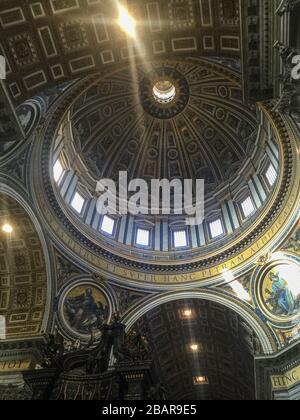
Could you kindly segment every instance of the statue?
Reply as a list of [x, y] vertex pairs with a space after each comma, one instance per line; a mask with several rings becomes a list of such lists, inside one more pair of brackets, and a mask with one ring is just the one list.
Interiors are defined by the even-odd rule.
[[292, 69], [293, 67], [292, 62], [293, 56], [297, 55], [297, 51], [289, 47], [278, 41], [273, 45], [279, 52], [280, 57], [281, 57], [285, 67], [285, 73], [279, 76], [279, 80], [282, 86], [282, 90], [281, 97], [277, 101], [272, 111], [279, 112], [290, 112], [293, 98], [297, 91], [295, 84], [292, 78]]
[[64, 345], [64, 340], [56, 328], [54, 334], [48, 333], [43, 333], [44, 341], [43, 345], [39, 348], [42, 354], [43, 359], [41, 365], [42, 368], [49, 368], [56, 367], [57, 363], [64, 353], [65, 350]]
[[[83, 344], [78, 340], [77, 345], [64, 340], [56, 328], [53, 334], [44, 334], [44, 342], [40, 349], [42, 357], [41, 369], [25, 373], [25, 382], [29, 384], [33, 391], [34, 398], [43, 400], [54, 399], [72, 400], [81, 399], [94, 400], [124, 398], [131, 395], [129, 391], [131, 388], [128, 384], [135, 379], [127, 378], [123, 371], [135, 373], [137, 366], [150, 380], [145, 382], [142, 375], [139, 384], [139, 396], [146, 396], [148, 391], [147, 399], [165, 399], [165, 393], [163, 388], [155, 383], [151, 374], [151, 360], [149, 348], [149, 341], [145, 332], [140, 332], [134, 329], [127, 334], [125, 326], [122, 322], [118, 312], [113, 314], [111, 322], [97, 326], [102, 335], [99, 341], [94, 328], [90, 328], [91, 337], [89, 343]], [[43, 387], [35, 378], [44, 378]]]
[[289, 13], [290, 12], [295, 8], [297, 4], [300, 4], [300, 0], [281, 0], [281, 1], [276, 11], [276, 12], [279, 16], [283, 16], [285, 13]]
[[99, 327], [101, 334], [100, 342], [96, 343], [95, 335], [92, 327], [90, 330], [91, 338], [88, 344], [83, 348], [79, 340], [71, 348], [70, 344], [66, 345], [63, 338], [56, 329], [54, 334], [44, 334], [45, 342], [40, 349], [43, 359], [41, 366], [43, 368], [58, 368], [61, 372], [66, 373], [73, 371], [81, 371], [87, 374], [100, 374], [106, 372], [109, 366], [111, 356], [113, 356], [115, 366], [122, 363], [124, 363], [149, 360], [149, 342], [145, 333], [141, 333], [133, 330], [126, 336], [125, 329], [125, 325], [121, 322], [119, 313], [113, 313], [111, 324], [104, 324]]

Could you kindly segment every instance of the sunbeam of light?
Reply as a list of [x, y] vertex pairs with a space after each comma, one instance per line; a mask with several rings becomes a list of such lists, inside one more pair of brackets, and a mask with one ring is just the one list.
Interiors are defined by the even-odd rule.
[[244, 288], [242, 284], [238, 281], [233, 281], [230, 285], [233, 290], [239, 299], [246, 301], [250, 301], [251, 299], [249, 294]]
[[235, 293], [238, 298], [245, 301], [251, 301], [250, 295], [249, 294], [238, 280], [235, 280], [234, 274], [229, 270], [224, 270], [223, 272], [223, 276], [226, 281]]
[[13, 228], [11, 224], [7, 223], [5, 223], [2, 227], [2, 231], [7, 234], [11, 234], [13, 232]]
[[124, 6], [120, 5], [118, 5], [119, 13], [118, 23], [121, 28], [131, 37], [134, 38], [136, 35], [136, 28], [137, 24], [134, 18], [130, 15], [128, 11]]

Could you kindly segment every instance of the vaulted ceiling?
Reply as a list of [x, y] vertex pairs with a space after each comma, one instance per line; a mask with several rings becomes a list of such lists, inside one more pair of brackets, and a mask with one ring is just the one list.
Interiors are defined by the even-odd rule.
[[[1, 193], [0, 198], [0, 316], [4, 317], [4, 327], [1, 331], [5, 339], [15, 339], [38, 336], [41, 332], [44, 315], [47, 296], [47, 281], [46, 266], [42, 246], [37, 232], [30, 218], [24, 209], [13, 199]], [[3, 233], [2, 226], [8, 223], [13, 229], [12, 233]]]
[[[247, 157], [251, 155], [255, 146], [257, 122], [255, 113], [243, 104], [240, 79], [235, 72], [224, 71], [221, 66], [194, 60], [190, 62], [186, 61], [158, 62], [137, 66], [134, 77], [127, 66], [102, 79], [85, 92], [75, 104], [71, 116], [73, 131], [74, 145], [67, 145], [67, 153], [70, 161], [80, 163], [79, 155], [85, 163], [85, 167], [77, 167], [79, 173], [88, 177], [80, 180], [86, 184], [89, 178], [94, 178], [95, 182], [102, 178], [118, 179], [119, 171], [127, 171], [130, 177], [148, 180], [165, 178], [206, 179], [206, 192], [214, 190], [238, 171]], [[152, 88], [155, 79], [161, 75], [172, 80], [177, 89], [175, 98], [170, 106], [160, 106], [153, 97]]]
[[240, 30], [240, 0], [131, 0], [121, 2], [128, 4], [130, 12], [138, 21], [137, 36], [138, 43], [129, 40], [115, 23], [118, 17], [117, 0], [97, 0], [2, 0], [0, 6], [0, 53], [6, 56], [8, 63], [8, 87], [13, 98], [19, 102], [50, 85], [81, 77], [92, 72], [124, 63], [133, 57], [145, 60], [177, 56], [202, 56], [239, 58], [241, 45]]
[[[249, 327], [245, 325], [238, 315], [221, 305], [210, 302], [198, 300], [183, 300], [164, 304], [151, 311], [139, 321], [139, 325], [145, 331], [148, 338], [162, 385], [166, 388], [168, 399], [175, 400], [248, 400], [254, 399], [254, 356], [256, 341], [254, 334]], [[201, 381], [205, 379], [208, 383], [194, 385], [194, 378], [198, 376]], [[190, 311], [190, 316], [186, 317], [184, 311]], [[193, 351], [191, 346], [197, 345], [198, 349]]]

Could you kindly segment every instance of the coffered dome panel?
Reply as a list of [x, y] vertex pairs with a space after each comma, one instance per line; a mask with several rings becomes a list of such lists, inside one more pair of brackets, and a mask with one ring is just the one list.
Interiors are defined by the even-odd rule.
[[[152, 64], [151, 71], [146, 71], [142, 65], [137, 67], [136, 78], [126, 68], [102, 79], [85, 92], [75, 104], [70, 116], [72, 124], [75, 153], [79, 155], [84, 165], [79, 172], [88, 174], [90, 179], [111, 178], [118, 179], [118, 171], [127, 170], [130, 177], [146, 179], [205, 179], [207, 193], [212, 192], [236, 175], [255, 147], [257, 124], [254, 112], [242, 104], [242, 95], [239, 77], [234, 73], [225, 73], [211, 63], [160, 62]], [[158, 103], [153, 94], [153, 89], [158, 80], [166, 79], [176, 90], [175, 97], [168, 103]]]
[[[261, 253], [270, 241], [274, 243], [294, 215], [293, 202], [279, 228], [273, 229], [275, 214], [280, 214], [286, 204], [287, 190], [294, 189], [296, 197], [298, 187], [294, 182], [295, 162], [293, 137], [283, 122], [278, 121], [266, 105], [262, 104], [256, 109], [243, 105], [239, 73], [217, 61], [192, 58], [188, 60], [159, 60], [146, 65], [136, 64], [135, 73], [132, 67], [126, 65], [107, 73], [96, 74], [72, 85], [57, 101], [40, 136], [42, 174], [37, 190], [39, 206], [57, 241], [103, 273], [108, 270], [119, 279], [127, 276], [134, 281], [184, 283], [222, 277], [228, 260], [231, 268], [243, 269], [254, 261], [256, 253]], [[107, 220], [97, 210], [97, 180], [104, 178], [118, 179], [119, 171], [128, 171], [128, 179], [139, 178], [148, 181], [155, 179], [205, 179], [205, 219], [202, 225], [186, 226], [185, 215], [113, 215]], [[154, 87], [158, 87], [160, 95], [171, 94], [170, 99], [161, 102], [156, 100]], [[283, 171], [282, 159], [289, 159], [292, 171]], [[173, 108], [175, 113], [171, 118], [166, 111]], [[272, 230], [261, 238], [267, 226]], [[179, 269], [188, 274], [176, 276]], [[145, 78], [150, 82], [146, 90], [144, 84]], [[281, 142], [284, 136], [291, 145]], [[153, 115], [155, 107], [161, 115]]]

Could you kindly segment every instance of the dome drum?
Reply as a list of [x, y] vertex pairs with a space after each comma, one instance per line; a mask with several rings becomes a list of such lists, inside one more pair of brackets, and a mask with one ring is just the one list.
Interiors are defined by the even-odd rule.
[[[191, 96], [185, 110], [172, 120], [153, 117], [143, 102], [143, 119], [152, 123], [147, 130], [145, 124], [140, 127], [139, 116], [141, 111], [138, 107], [135, 124], [130, 111], [127, 116], [120, 104], [128, 100], [121, 98], [125, 88], [117, 83], [121, 73], [92, 85], [74, 104], [67, 117], [61, 124], [61, 132], [53, 159], [53, 166], [60, 155], [65, 162], [64, 181], [59, 184], [60, 195], [68, 207], [67, 216], [76, 223], [83, 223], [82, 228], [92, 240], [132, 256], [146, 257], [151, 261], [177, 261], [183, 259], [187, 253], [194, 258], [202, 256], [223, 246], [232, 238], [238, 237], [252, 222], [252, 218], [244, 215], [241, 203], [250, 196], [254, 215], [261, 211], [268, 202], [268, 198], [275, 185], [269, 185], [265, 174], [268, 167], [272, 164], [278, 172], [280, 166], [278, 146], [275, 137], [267, 138], [265, 130], [255, 131], [252, 111], [245, 111], [247, 117], [239, 122], [236, 131], [242, 137], [230, 140], [218, 138], [218, 148], [209, 138], [209, 130], [217, 135], [217, 128], [203, 128], [211, 123], [210, 108], [198, 115], [194, 113], [192, 101], [199, 96], [200, 87], [205, 99], [205, 93], [213, 89], [192, 76], [202, 71], [193, 65], [189, 74], [191, 86], [188, 90]], [[101, 229], [103, 218], [95, 212], [97, 203], [96, 184], [100, 178], [119, 179], [119, 173], [129, 165], [132, 176], [148, 180], [149, 186], [152, 177], [147, 176], [147, 168], [161, 157], [165, 150], [169, 161], [165, 166], [171, 169], [177, 167], [179, 178], [195, 179], [201, 176], [205, 181], [205, 221], [203, 226], [186, 227], [185, 218], [176, 215], [164, 216], [144, 215], [139, 217], [143, 222], [151, 226], [148, 230], [149, 240], [146, 247], [137, 244], [137, 232], [141, 224], [131, 215], [114, 215], [112, 233], [108, 234]], [[107, 112], [108, 106], [114, 106], [114, 101], [119, 104], [119, 119], [114, 118], [109, 130], [98, 131], [100, 112]], [[221, 108], [229, 124], [238, 123], [237, 106], [235, 96], [227, 104], [229, 111], [214, 105], [216, 118], [220, 118]], [[180, 72], [166, 65], [155, 67], [150, 76], [148, 72], [149, 87], [154, 85], [150, 81], [156, 81], [154, 74], [159, 74], [162, 80], [171, 75], [179, 78]], [[186, 231], [186, 246], [178, 250], [174, 247], [173, 236], [177, 230]], [[232, 163], [233, 157], [242, 140], [247, 145], [243, 162]], [[84, 205], [79, 214], [71, 206], [76, 191], [84, 198]], [[176, 173], [161, 171], [157, 168], [153, 177], [168, 178]], [[119, 103], [116, 99], [110, 100], [109, 88], [112, 84], [115, 93], [120, 89]], [[121, 141], [127, 161], [123, 163], [118, 148], [114, 150], [114, 144], [118, 145]], [[118, 133], [121, 123], [127, 119], [129, 124], [123, 135]], [[231, 164], [229, 173], [226, 169], [221, 176], [220, 171], [226, 158]], [[198, 158], [203, 161], [203, 156], [210, 156], [208, 166], [202, 168]], [[131, 95], [130, 83], [125, 89], [127, 97]], [[216, 221], [219, 225], [217, 231], [212, 231], [211, 227]], [[97, 92], [106, 92], [107, 98], [102, 94], [98, 100]], [[189, 165], [184, 167], [186, 159], [190, 159]], [[220, 94], [220, 88], [215, 90], [216, 96]], [[171, 88], [170, 82], [162, 87]], [[153, 95], [147, 87], [148, 97]], [[188, 123], [192, 116], [193, 125]], [[140, 155], [140, 160], [133, 160]], [[91, 137], [87, 140], [88, 131]], [[214, 100], [219, 101], [219, 95]], [[163, 253], [158, 255], [157, 250]]]
[[[67, 238], [70, 255], [78, 255], [104, 275], [108, 270], [119, 283], [123, 278], [135, 284], [143, 282], [152, 287], [162, 287], [167, 282], [194, 284], [199, 280], [204, 284], [219, 281], [222, 276], [222, 268], [228, 259], [240, 271], [254, 262], [255, 254], [249, 255], [249, 245], [256, 243], [263, 234], [262, 226], [272, 226], [271, 212], [279, 214], [285, 205], [286, 189], [297, 187], [289, 182], [282, 185], [282, 157], [288, 158], [295, 171], [293, 138], [288, 134], [289, 128], [281, 121], [274, 120], [267, 105], [261, 104], [255, 115], [252, 108], [243, 108], [238, 92], [240, 87], [236, 73], [222, 72], [222, 67], [199, 60], [191, 63], [171, 63], [189, 80], [190, 94], [186, 108], [173, 119], [155, 118], [144, 110], [135, 85], [125, 84], [123, 79], [130, 78], [128, 70], [124, 75], [121, 69], [110, 75], [90, 78], [76, 84], [62, 98], [45, 133], [42, 144], [43, 162], [50, 158], [50, 169], [43, 166], [43, 177], [48, 197], [42, 206], [45, 213], [50, 198], [56, 218], [48, 221], [53, 224], [57, 217], [55, 240], [62, 241]], [[138, 177], [146, 180], [167, 178], [190, 179], [201, 177], [206, 180], [206, 219], [203, 225], [187, 227], [183, 218], [177, 216], [161, 217], [111, 216], [108, 220], [95, 212], [96, 198], [94, 190], [97, 180], [105, 177], [114, 180], [126, 168], [133, 178]], [[224, 77], [228, 78], [226, 88], [232, 95], [225, 108], [224, 99], [219, 99], [219, 89], [210, 85], [198, 87], [199, 74], [204, 74], [203, 67], [220, 77], [220, 84], [224, 86]], [[59, 181], [48, 183], [53, 175], [53, 169], [59, 159], [58, 149], [68, 164], [62, 166]], [[212, 125], [215, 110], [222, 106], [227, 113], [224, 123]], [[290, 220], [289, 216], [275, 232], [277, 239]], [[223, 169], [224, 153], [230, 158], [230, 171]], [[237, 167], [232, 162], [233, 152], [242, 156]], [[275, 240], [272, 235], [263, 239], [263, 247]], [[281, 142], [281, 136], [287, 136], [291, 149]], [[218, 142], [209, 139], [210, 130], [214, 130]], [[260, 127], [257, 133], [256, 116], [259, 116]], [[208, 92], [217, 106], [207, 100]], [[160, 156], [167, 160], [159, 166]], [[281, 201], [275, 198], [281, 189]], [[257, 253], [264, 252], [259, 245]], [[163, 66], [155, 63], [154, 68]], [[108, 106], [113, 97], [114, 103]]]

